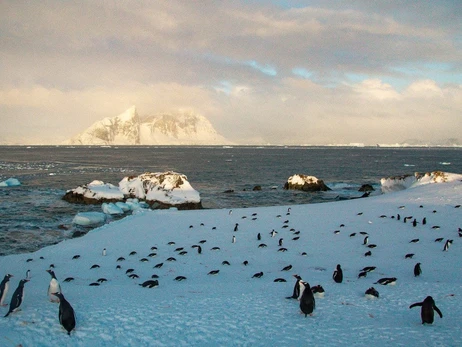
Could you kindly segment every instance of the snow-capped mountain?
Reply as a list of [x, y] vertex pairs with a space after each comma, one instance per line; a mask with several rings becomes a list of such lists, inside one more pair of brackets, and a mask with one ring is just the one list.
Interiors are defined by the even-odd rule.
[[213, 145], [230, 144], [230, 142], [218, 133], [207, 119], [201, 115], [189, 112], [166, 113], [140, 118], [134, 105], [119, 115], [112, 118], [108, 117], [96, 122], [83, 132], [67, 141], [68, 144], [77, 145]]

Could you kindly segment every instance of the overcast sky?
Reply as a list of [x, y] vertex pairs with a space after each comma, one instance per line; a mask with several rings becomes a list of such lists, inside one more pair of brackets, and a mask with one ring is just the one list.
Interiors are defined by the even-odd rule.
[[394, 143], [412, 139], [436, 142], [455, 137], [462, 143], [462, 1], [405, 1], [346, 0], [292, 1], [263, 0], [235, 1], [108, 1], [46, 1], [1, 0], [0, 8], [0, 143], [59, 143], [84, 130], [97, 120], [118, 115], [134, 104], [140, 116], [185, 109], [196, 111], [209, 119], [218, 132], [230, 140], [242, 144], [293, 144]]

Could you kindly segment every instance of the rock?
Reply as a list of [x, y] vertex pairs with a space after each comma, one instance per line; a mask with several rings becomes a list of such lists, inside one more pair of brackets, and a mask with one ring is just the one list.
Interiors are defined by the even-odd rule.
[[80, 231], [76, 231], [72, 234], [72, 238], [75, 238], [83, 236], [88, 232]]
[[372, 185], [368, 184], [363, 184], [358, 191], [361, 192], [370, 192], [375, 190]]
[[254, 186], [252, 190], [255, 191], [261, 191], [262, 189], [263, 188], [259, 185], [255, 185], [257, 186]]
[[325, 191], [332, 190], [325, 185], [323, 181], [313, 176], [309, 176], [300, 174], [295, 175], [291, 176], [285, 184], [283, 189], [287, 189], [300, 190], [310, 192]]
[[228, 193], [234, 193], [234, 190], [230, 189], [229, 190], [225, 190], [224, 193], [230, 194]]

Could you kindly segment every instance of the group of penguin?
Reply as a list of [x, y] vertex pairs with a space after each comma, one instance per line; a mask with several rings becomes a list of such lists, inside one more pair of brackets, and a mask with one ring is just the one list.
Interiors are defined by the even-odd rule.
[[[58, 319], [60, 323], [70, 336], [71, 331], [75, 328], [76, 322], [75, 313], [72, 306], [65, 298], [61, 291], [61, 287], [53, 271], [50, 269], [45, 271], [50, 274], [51, 278], [47, 293], [51, 302], [59, 303]], [[19, 311], [24, 297], [24, 284], [30, 281], [30, 271], [28, 270], [26, 274], [26, 278], [21, 280], [18, 285], [11, 298], [8, 313], [3, 317], [7, 317], [12, 313]], [[6, 274], [0, 285], [0, 306], [8, 306], [5, 301], [9, 288], [9, 283], [10, 279], [14, 275]]]

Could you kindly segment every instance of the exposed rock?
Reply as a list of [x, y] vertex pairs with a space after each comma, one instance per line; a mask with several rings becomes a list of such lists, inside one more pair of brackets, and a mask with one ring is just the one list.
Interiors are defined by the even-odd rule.
[[225, 190], [224, 193], [234, 193], [234, 190], [230, 189], [229, 190]]
[[363, 184], [358, 191], [361, 192], [370, 192], [375, 190], [372, 185], [368, 184]]
[[257, 186], [254, 186], [252, 190], [255, 191], [261, 191], [262, 189], [263, 188], [259, 185], [255, 185]]
[[115, 202], [124, 200], [124, 194], [120, 192], [119, 188], [111, 184], [96, 180], [86, 185], [80, 186], [74, 189], [67, 191], [62, 199], [71, 203], [94, 204], [98, 204], [106, 202]]
[[285, 184], [283, 189], [287, 189], [300, 190], [310, 192], [325, 191], [332, 190], [325, 185], [323, 181], [313, 176], [309, 176], [300, 174], [295, 175], [291, 176]]

